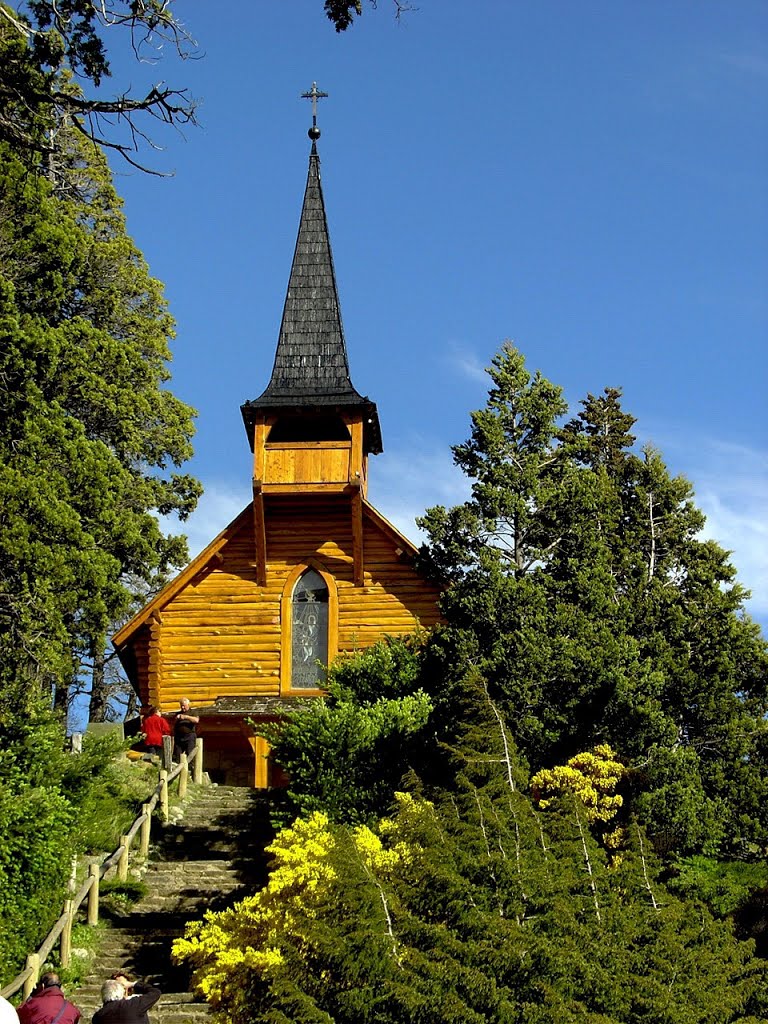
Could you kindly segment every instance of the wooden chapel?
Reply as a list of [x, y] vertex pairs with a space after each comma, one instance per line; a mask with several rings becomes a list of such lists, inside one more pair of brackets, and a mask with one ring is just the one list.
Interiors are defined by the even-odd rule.
[[261, 788], [280, 783], [280, 773], [268, 760], [268, 747], [249, 723], [277, 720], [298, 701], [323, 695], [324, 668], [339, 655], [369, 646], [386, 635], [404, 634], [437, 623], [439, 589], [418, 574], [412, 564], [417, 549], [367, 501], [369, 456], [383, 451], [376, 404], [358, 393], [351, 381], [320, 177], [316, 121], [313, 116], [308, 174], [298, 233], [271, 378], [262, 395], [240, 407], [253, 457], [253, 501], [167, 586], [112, 638], [117, 654], [142, 702], [155, 704], [162, 712], [175, 711], [182, 696], [191, 699], [205, 744], [205, 767], [214, 781]]

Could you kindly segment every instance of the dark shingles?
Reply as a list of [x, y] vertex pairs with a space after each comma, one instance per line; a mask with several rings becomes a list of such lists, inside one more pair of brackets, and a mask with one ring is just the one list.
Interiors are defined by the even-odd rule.
[[319, 171], [319, 158], [313, 143], [300, 224], [271, 379], [260, 397], [243, 405], [242, 412], [251, 441], [253, 436], [253, 410], [267, 408], [363, 407], [366, 423], [367, 449], [372, 452], [381, 451], [380, 428], [375, 404], [357, 392], [351, 381]]

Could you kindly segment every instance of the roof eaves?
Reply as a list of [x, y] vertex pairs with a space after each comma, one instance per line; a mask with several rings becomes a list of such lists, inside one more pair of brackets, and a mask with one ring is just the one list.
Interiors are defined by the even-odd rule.
[[252, 513], [252, 506], [250, 502], [199, 554], [144, 607], [112, 637], [112, 644], [117, 649], [123, 647], [131, 638], [135, 632], [149, 620], [153, 613], [161, 609], [195, 577], [225, 545], [233, 534], [242, 524], [241, 522], [247, 514]]

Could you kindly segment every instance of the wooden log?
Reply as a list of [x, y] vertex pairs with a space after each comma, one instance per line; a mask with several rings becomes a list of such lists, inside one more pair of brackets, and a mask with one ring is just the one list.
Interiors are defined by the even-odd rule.
[[142, 804], [142, 811], [143, 819], [141, 827], [139, 852], [141, 857], [145, 860], [148, 856], [149, 852], [151, 829], [152, 814], [151, 807], [149, 803]]
[[22, 993], [23, 1000], [27, 1000], [36, 987], [38, 983], [40, 975], [40, 958], [38, 953], [29, 953], [26, 959], [26, 969], [30, 972], [24, 983]]
[[74, 918], [74, 901], [71, 899], [65, 901], [64, 908], [64, 913], [66, 916], [66, 922], [61, 934], [60, 949], [60, 955], [61, 967], [66, 968], [69, 966], [71, 958], [71, 937]]
[[125, 835], [120, 837], [120, 843], [121, 851], [117, 867], [117, 875], [119, 880], [123, 882], [127, 880], [130, 846], [130, 841], [129, 836]]
[[98, 924], [99, 916], [99, 898], [100, 872], [98, 864], [92, 862], [89, 866], [89, 875], [91, 883], [88, 895], [87, 918], [87, 922], [89, 926], [94, 926]]
[[196, 785], [202, 784], [203, 778], [203, 737], [197, 737], [196, 742], [196, 750], [194, 764], [194, 774], [193, 778]]
[[168, 821], [169, 811], [168, 784], [168, 777], [169, 773], [166, 769], [161, 769], [159, 774], [160, 776], [160, 803], [162, 816], [164, 821]]

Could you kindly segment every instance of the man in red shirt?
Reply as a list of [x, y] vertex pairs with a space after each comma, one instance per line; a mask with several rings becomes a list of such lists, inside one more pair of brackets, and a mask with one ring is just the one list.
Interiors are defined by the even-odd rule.
[[54, 971], [43, 974], [35, 991], [16, 1011], [21, 1024], [78, 1024], [81, 1017], [80, 1010], [63, 995], [59, 977]]

